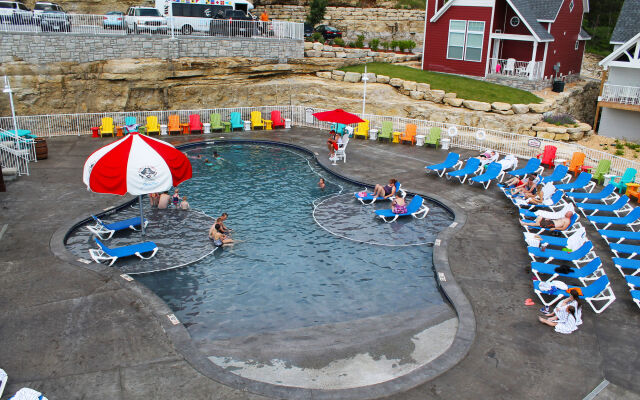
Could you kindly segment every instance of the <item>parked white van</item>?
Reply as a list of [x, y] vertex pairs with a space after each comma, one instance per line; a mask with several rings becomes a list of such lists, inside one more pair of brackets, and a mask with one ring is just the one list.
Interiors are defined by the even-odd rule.
[[182, 2], [179, 0], [156, 0], [155, 4], [158, 11], [169, 19], [169, 29], [188, 35], [195, 31], [204, 32], [209, 32], [212, 19], [219, 15], [224, 15], [227, 10], [239, 10], [248, 13], [254, 8], [253, 4], [246, 0], [192, 0], [189, 2]]

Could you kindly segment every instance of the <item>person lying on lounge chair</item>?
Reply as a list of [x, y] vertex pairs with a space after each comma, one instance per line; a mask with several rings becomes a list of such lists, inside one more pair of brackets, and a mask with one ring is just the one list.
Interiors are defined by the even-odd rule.
[[396, 185], [397, 179], [390, 179], [389, 184], [384, 186], [377, 184], [374, 188], [373, 197], [382, 197], [386, 199], [395, 195], [396, 191]]
[[392, 210], [394, 214], [403, 214], [407, 213], [407, 208], [405, 198], [400, 195], [396, 196], [392, 202]]
[[571, 222], [571, 217], [575, 214], [571, 211], [568, 211], [564, 217], [556, 219], [549, 219], [541, 217], [537, 217], [534, 222], [525, 222], [521, 221], [522, 226], [528, 226], [544, 228], [544, 229], [561, 231], [567, 229]]

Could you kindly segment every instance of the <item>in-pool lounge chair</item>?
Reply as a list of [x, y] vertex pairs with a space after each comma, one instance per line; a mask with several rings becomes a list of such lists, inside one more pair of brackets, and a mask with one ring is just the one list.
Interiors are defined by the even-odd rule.
[[[532, 262], [531, 265], [532, 272], [538, 280], [543, 281], [543, 280], [550, 281], [554, 280], [556, 277], [561, 276], [567, 278], [577, 279], [584, 285], [589, 281], [594, 280], [605, 274], [603, 269], [601, 268], [602, 264], [600, 258], [596, 257], [581, 268], [573, 268], [574, 272], [562, 273], [555, 271], [560, 266], [553, 264], [549, 264], [537, 262]], [[542, 279], [541, 275], [549, 275], [548, 279]]]
[[[570, 295], [569, 293], [570, 289], [579, 288], [582, 294], [579, 298], [584, 299], [592, 308], [596, 313], [600, 313], [606, 309], [616, 298], [611, 288], [608, 276], [604, 275], [585, 287], [569, 286], [567, 290], [561, 290], [554, 287], [548, 291], [541, 291], [539, 286], [541, 281], [533, 281], [534, 286], [534, 290], [543, 304], [547, 306], [551, 306], [559, 300]], [[553, 296], [553, 300], [548, 301], [542, 296]], [[600, 307], [596, 307], [595, 302], [605, 302]]]
[[[158, 248], [156, 244], [150, 241], [140, 243], [136, 244], [114, 248], [110, 248], [104, 244], [97, 238], [93, 238], [100, 248], [96, 249], [90, 249], [89, 251], [92, 258], [96, 263], [100, 263], [103, 261], [109, 262], [108, 266], [111, 266], [120, 258], [132, 256], [136, 256], [144, 260], [154, 257], [157, 252]], [[152, 252], [151, 256], [145, 257], [141, 254]]]
[[450, 152], [445, 160], [441, 163], [428, 166], [425, 166], [426, 172], [435, 171], [441, 178], [447, 170], [447, 169], [451, 169], [460, 168], [463, 162], [460, 160], [460, 156], [458, 153]]
[[617, 200], [613, 204], [595, 203], [586, 203], [576, 202], [575, 204], [586, 217], [591, 216], [599, 212], [611, 212], [620, 217], [622, 213], [627, 213], [633, 210], [633, 208], [629, 203], [629, 196], [623, 195]]
[[271, 110], [270, 116], [272, 123], [272, 128], [274, 129], [279, 128], [277, 127], [284, 128], [285, 126], [285, 122], [281, 115], [281, 112], [277, 110], [273, 110], [272, 112]]
[[609, 173], [611, 162], [611, 161], [607, 159], [602, 159], [598, 164], [596, 168], [593, 172], [593, 179], [597, 181], [599, 183], [597, 184], [602, 184], [604, 179], [604, 176]]
[[218, 113], [211, 113], [210, 116], [210, 130], [212, 131], [223, 130], [224, 128], [221, 121], [221, 115]]
[[640, 207], [636, 207], [629, 213], [625, 216], [621, 217], [612, 217], [598, 216], [587, 216], [587, 218], [597, 229], [597, 224], [606, 224], [605, 228], [600, 228], [606, 230], [612, 225], [625, 225], [631, 230], [635, 231], [640, 223]]
[[593, 192], [589, 193], [581, 192], [566, 192], [565, 195], [574, 199], [574, 201], [585, 200], [593, 200], [600, 201], [606, 203], [609, 201], [614, 201], [618, 199], [619, 195], [615, 193], [615, 186], [609, 184], [603, 188], [600, 192]]
[[579, 189], [583, 190], [590, 193], [595, 187], [595, 182], [591, 181], [592, 175], [586, 172], [581, 172], [578, 176], [574, 182], [567, 183], [561, 184], [556, 185], [556, 189], [566, 191], [573, 191]]
[[391, 121], [384, 121], [382, 122], [381, 131], [378, 133], [377, 140], [380, 141], [385, 138], [388, 142], [391, 142], [392, 138], [393, 128], [393, 122]]
[[104, 117], [106, 118], [102, 118], [102, 123], [99, 130], [100, 136], [102, 137], [106, 135], [111, 135], [113, 138], [115, 135], [114, 130], [113, 119], [110, 117]]
[[[383, 197], [373, 197], [373, 193], [365, 191], [354, 193], [354, 197], [358, 200], [364, 205], [366, 201], [370, 202], [367, 204], [372, 204], [376, 201], [381, 200], [379, 201], [386, 200], [391, 200], [395, 197], [391, 196], [386, 199]], [[403, 192], [403, 198], [405, 195], [401, 188], [401, 184], [397, 181], [395, 185], [396, 189], [396, 193]]]
[[502, 169], [502, 165], [497, 162], [493, 162], [488, 165], [484, 173], [480, 175], [470, 178], [468, 182], [471, 186], [474, 183], [480, 183], [484, 188], [486, 190], [494, 179], [499, 179], [501, 175], [503, 175]]
[[230, 126], [232, 131], [235, 129], [244, 129], [244, 126], [242, 118], [240, 113], [238, 112], [232, 112], [230, 115]]
[[148, 116], [146, 120], [147, 121], [146, 128], [146, 135], [157, 134], [159, 135], [160, 131], [160, 129], [157, 116]]
[[584, 263], [589, 262], [596, 257], [595, 253], [593, 250], [593, 245], [591, 241], [585, 241], [580, 248], [574, 251], [570, 252], [548, 248], [544, 250], [538, 247], [528, 247], [529, 255], [534, 263], [538, 257], [539, 258], [545, 259], [544, 263], [547, 264], [554, 260], [570, 262], [574, 263], [578, 268], [580, 263]]
[[168, 117], [168, 121], [167, 130], [170, 136], [173, 132], [174, 133], [181, 134], [180, 119], [179, 115], [169, 115]]
[[628, 183], [633, 183], [635, 179], [636, 173], [636, 169], [632, 168], [627, 168], [627, 169], [622, 176], [616, 176], [611, 178], [611, 184], [613, 185], [619, 190], [620, 194], [624, 194], [626, 190]]
[[265, 129], [266, 125], [265, 120], [263, 119], [260, 111], [252, 111], [251, 114], [251, 129], [253, 130], [257, 127], [259, 127], [263, 129]]
[[[383, 219], [385, 222], [390, 223], [396, 221], [400, 217], [412, 215], [415, 218], [421, 219], [425, 218], [429, 211], [429, 207], [426, 206], [422, 197], [417, 195], [412, 198], [411, 202], [407, 206], [407, 212], [402, 214], [395, 214], [391, 209], [375, 210], [376, 215]], [[387, 218], [392, 219], [387, 221]]]
[[617, 268], [623, 276], [632, 275], [636, 276], [640, 274], [640, 260], [636, 259], [621, 258], [613, 257], [612, 260]]
[[464, 183], [468, 176], [479, 172], [480, 166], [480, 160], [476, 158], [469, 158], [466, 162], [465, 166], [458, 170], [450, 171], [446, 173], [447, 179], [455, 178], [459, 179], [460, 183]]
[[[107, 240], [111, 238], [115, 232], [124, 230], [128, 229], [137, 230], [141, 225], [140, 221], [141, 221], [140, 217], [136, 217], [112, 223], [106, 224], [98, 218], [92, 215], [92, 217], [96, 223], [94, 226], [87, 226], [88, 230], [103, 240]], [[149, 221], [145, 219], [145, 229]]]
[[432, 145], [436, 148], [437, 148], [441, 138], [441, 128], [439, 127], [431, 127], [427, 138], [425, 138], [425, 146]]
[[548, 176], [542, 178], [540, 183], [543, 184], [550, 182], [552, 183], [557, 182], [567, 183], [570, 180], [571, 176], [567, 174], [568, 168], [563, 165], [559, 165], [554, 168], [553, 173]]
[[404, 133], [400, 136], [400, 143], [406, 142], [410, 142], [411, 144], [415, 144], [416, 141], [417, 127], [415, 124], [406, 124]]
[[201, 134], [203, 133], [203, 125], [199, 114], [193, 114], [189, 115], [189, 133], [192, 134], [195, 132], [197, 132]]
[[526, 175], [535, 173], [540, 174], [544, 171], [544, 168], [540, 165], [541, 163], [539, 159], [535, 158], [532, 158], [528, 160], [526, 165], [522, 168], [514, 170], [509, 172], [510, 175], [520, 177]]

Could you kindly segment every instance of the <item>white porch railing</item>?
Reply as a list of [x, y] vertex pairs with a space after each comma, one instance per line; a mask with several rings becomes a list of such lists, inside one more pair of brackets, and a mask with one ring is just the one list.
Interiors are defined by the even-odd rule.
[[627, 86], [615, 85], [605, 83], [603, 89], [602, 95], [600, 96], [599, 101], [605, 101], [618, 103], [625, 104], [636, 105], [640, 105], [640, 87]]
[[491, 58], [490, 60], [489, 75], [498, 75], [525, 78], [531, 80], [543, 80], [544, 66], [542, 61], [518, 61], [512, 58], [506, 59]]
[[3, 168], [15, 168], [18, 175], [29, 175], [29, 161], [36, 161], [35, 146], [34, 140], [22, 138], [12, 132], [6, 131], [0, 128], [0, 163]]

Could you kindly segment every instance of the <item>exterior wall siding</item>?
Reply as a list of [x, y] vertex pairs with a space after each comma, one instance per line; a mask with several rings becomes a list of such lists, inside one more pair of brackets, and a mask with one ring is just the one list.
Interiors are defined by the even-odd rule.
[[[425, 28], [424, 63], [422, 69], [443, 72], [479, 76], [484, 76], [487, 57], [492, 11], [492, 7], [483, 7], [451, 6], [445, 14], [433, 24], [429, 20], [434, 14], [434, 10], [435, 0], [428, 0], [427, 5], [427, 20]], [[485, 21], [485, 29], [483, 42], [482, 59], [480, 62], [447, 59], [447, 53], [449, 26], [449, 20], [462, 20]]]
[[550, 32], [555, 38], [554, 42], [550, 43], [547, 55], [547, 61], [545, 69], [545, 76], [550, 76], [554, 75], [553, 67], [557, 62], [561, 62], [560, 73], [563, 75], [576, 74], [580, 72], [584, 48], [584, 41], [581, 41], [579, 48], [575, 51], [575, 43], [578, 39], [583, 15], [583, 2], [578, 0], [574, 0], [574, 8], [572, 12], [569, 10], [570, 0], [565, 0], [554, 23], [552, 23]]
[[640, 124], [640, 112], [625, 110], [606, 108], [601, 108], [601, 115], [599, 123], [598, 134], [609, 137], [622, 138], [633, 141], [640, 141], [640, 132], [637, 128]]

